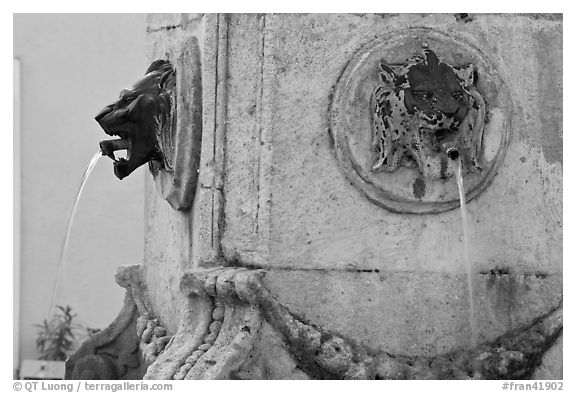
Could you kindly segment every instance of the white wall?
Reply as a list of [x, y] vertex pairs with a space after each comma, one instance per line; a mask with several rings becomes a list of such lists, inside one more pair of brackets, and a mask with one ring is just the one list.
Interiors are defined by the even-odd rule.
[[[115, 14], [48, 14], [42, 15], [20, 14], [14, 16], [14, 56], [21, 60], [21, 148], [14, 153], [15, 160], [21, 158], [21, 229], [20, 338], [19, 347], [21, 355], [19, 360], [37, 357], [35, 346], [36, 329], [32, 326], [47, 317], [67, 218], [84, 169], [98, 148], [98, 141], [108, 138], [93, 119], [100, 109], [113, 101], [121, 90], [142, 76], [147, 66], [145, 54], [145, 15]], [[124, 291], [113, 281], [117, 266], [142, 262], [144, 231], [143, 214], [143, 182], [148, 168], [143, 167], [121, 182], [113, 174], [112, 161], [102, 157], [84, 191], [72, 232], [64, 273], [62, 295], [58, 303], [71, 305], [81, 320], [93, 327], [104, 328], [114, 319], [121, 307]]]

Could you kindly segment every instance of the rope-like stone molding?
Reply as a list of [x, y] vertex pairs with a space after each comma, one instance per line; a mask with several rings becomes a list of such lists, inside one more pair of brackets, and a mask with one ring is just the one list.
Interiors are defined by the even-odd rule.
[[241, 300], [236, 293], [231, 279], [237, 273], [236, 269], [217, 268], [196, 271], [184, 274], [181, 281], [181, 289], [188, 302], [184, 310], [184, 316], [172, 342], [148, 369], [143, 379], [228, 379], [244, 363], [258, 334], [262, 321], [261, 314], [256, 307]]
[[160, 325], [157, 318], [151, 318], [149, 314], [147, 313], [138, 317], [136, 327], [138, 337], [140, 341], [140, 348], [142, 356], [147, 365], [152, 364], [163, 351], [171, 339], [171, 336], [167, 335], [166, 329]]
[[116, 277], [116, 281], [130, 293], [136, 305], [139, 316], [136, 323], [136, 334], [139, 340], [139, 345], [142, 357], [147, 367], [153, 363], [157, 358], [165, 349], [171, 338], [167, 333], [166, 329], [160, 325], [158, 318], [155, 318], [152, 309], [148, 296], [143, 273], [143, 268], [139, 265], [129, 265], [119, 267]]
[[187, 374], [196, 363], [212, 346], [216, 340], [220, 331], [224, 317], [224, 311], [225, 307], [222, 301], [217, 300], [211, 315], [211, 321], [208, 327], [208, 333], [204, 338], [203, 343], [187, 357], [184, 363], [179, 370], [174, 376], [174, 380], [181, 380], [186, 379]]
[[257, 307], [267, 322], [283, 335], [292, 355], [297, 361], [300, 368], [313, 378], [328, 379], [515, 379], [528, 378], [539, 364], [544, 353], [551, 347], [562, 332], [562, 304], [527, 325], [509, 332], [490, 342], [480, 344], [475, 348], [458, 350], [432, 357], [399, 355], [369, 348], [343, 336], [307, 322], [291, 313], [288, 309], [278, 302], [262, 283], [263, 270], [251, 270], [240, 268], [226, 268], [205, 272], [194, 272], [185, 274], [184, 280], [191, 282], [202, 276], [201, 281], [221, 282], [219, 294], [228, 299], [234, 298], [244, 303]]

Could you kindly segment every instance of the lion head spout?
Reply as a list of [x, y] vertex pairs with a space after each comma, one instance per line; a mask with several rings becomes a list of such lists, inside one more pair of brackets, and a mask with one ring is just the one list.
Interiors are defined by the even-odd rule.
[[[173, 97], [175, 82], [175, 71], [170, 63], [164, 60], [156, 60], [150, 66], [142, 79], [137, 82], [130, 88], [122, 90], [117, 101], [103, 109], [95, 118], [106, 134], [120, 138], [100, 142], [100, 147], [103, 155], [107, 155], [114, 160], [114, 173], [118, 178], [122, 179], [132, 173], [138, 167], [152, 160], [163, 162], [164, 158], [160, 146], [159, 139], [161, 134], [169, 134], [174, 120], [175, 102]], [[127, 149], [126, 158], [115, 159], [114, 151]]]
[[484, 119], [484, 101], [474, 86], [475, 80], [474, 66], [470, 64], [460, 67], [453, 67], [439, 60], [433, 50], [425, 50], [423, 54], [410, 59], [404, 64], [389, 64], [384, 61], [380, 64], [379, 83], [373, 91], [371, 101], [371, 109], [373, 124], [373, 170], [396, 171], [400, 166], [415, 167], [427, 178], [438, 179], [449, 177], [452, 173], [447, 161], [446, 146], [459, 151], [464, 167], [469, 171], [473, 171], [480, 167], [479, 156]]

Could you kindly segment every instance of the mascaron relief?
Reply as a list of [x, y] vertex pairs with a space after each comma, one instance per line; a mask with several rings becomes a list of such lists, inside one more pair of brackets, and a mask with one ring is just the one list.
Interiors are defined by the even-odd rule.
[[461, 160], [467, 199], [474, 198], [489, 184], [502, 160], [508, 143], [510, 106], [507, 90], [489, 60], [477, 49], [457, 38], [432, 29], [414, 28], [390, 33], [373, 41], [358, 51], [346, 67], [334, 89], [330, 109], [330, 131], [339, 164], [347, 178], [371, 201], [389, 210], [404, 213], [439, 213], [459, 206], [457, 183], [454, 179], [455, 160]]
[[[148, 163], [158, 189], [173, 208], [179, 210], [189, 210], [193, 202], [198, 176], [202, 131], [202, 99], [200, 55], [197, 39], [193, 37], [182, 47], [187, 48], [176, 56], [175, 65], [167, 60], [156, 60], [149, 66], [143, 78], [135, 83], [132, 87], [122, 90], [117, 101], [105, 107], [95, 118], [107, 135], [120, 137], [100, 142], [101, 153], [111, 158], [114, 162], [114, 173], [119, 179], [123, 179], [143, 164]], [[115, 158], [115, 152], [126, 149], [126, 158]]]

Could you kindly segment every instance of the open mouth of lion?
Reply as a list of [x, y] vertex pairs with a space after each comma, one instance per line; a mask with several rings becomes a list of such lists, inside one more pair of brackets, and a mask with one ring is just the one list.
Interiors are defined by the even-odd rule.
[[[120, 132], [111, 132], [105, 129], [106, 133], [113, 136], [118, 136], [119, 138], [115, 139], [100, 141], [100, 147], [102, 154], [107, 156], [114, 161], [114, 171], [116, 176], [120, 179], [122, 179], [130, 174], [135, 169], [142, 164], [133, 162], [131, 151], [132, 149], [132, 142], [126, 133]], [[120, 151], [125, 151], [125, 157], [116, 157], [116, 153]]]
[[[120, 138], [118, 139], [114, 139], [102, 141], [100, 143], [100, 147], [103, 155], [105, 155], [112, 159], [115, 162], [119, 162], [119, 158], [118, 160], [115, 153], [125, 151], [126, 155], [125, 156], [127, 160], [129, 156], [130, 144], [131, 146], [129, 139]], [[120, 159], [122, 159], [122, 155], [120, 155]]]

